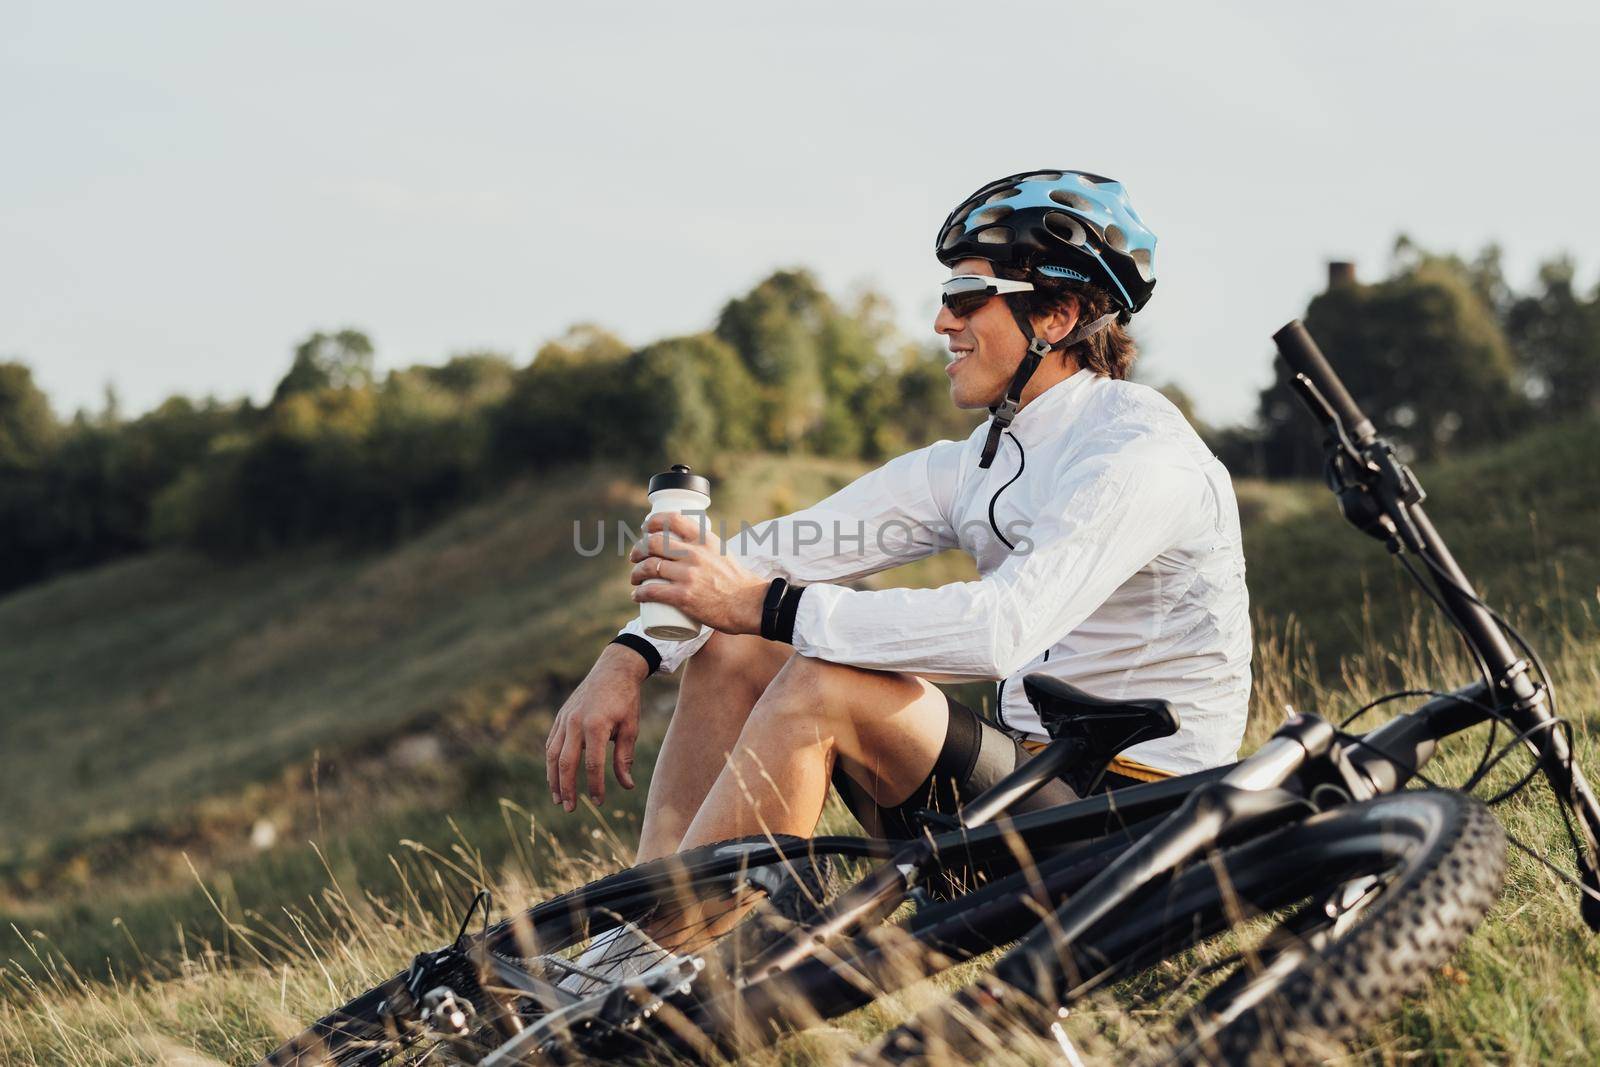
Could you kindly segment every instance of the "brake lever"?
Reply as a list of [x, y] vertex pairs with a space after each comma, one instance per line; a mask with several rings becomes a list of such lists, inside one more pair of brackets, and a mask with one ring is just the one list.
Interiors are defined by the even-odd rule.
[[1358, 529], [1384, 543], [1394, 555], [1402, 552], [1407, 545], [1421, 545], [1422, 539], [1407, 509], [1422, 502], [1427, 497], [1410, 468], [1399, 460], [1391, 443], [1376, 435], [1362, 447], [1351, 440], [1338, 413], [1313, 381], [1304, 374], [1296, 374], [1291, 383], [1301, 400], [1326, 431], [1329, 461], [1325, 479], [1336, 494], [1343, 517]]
[[1302, 373], [1296, 373], [1289, 383], [1304, 405], [1329, 435], [1330, 441], [1345, 457], [1358, 466], [1364, 466], [1363, 457], [1348, 435], [1341, 419], [1326, 397], [1310, 378]]

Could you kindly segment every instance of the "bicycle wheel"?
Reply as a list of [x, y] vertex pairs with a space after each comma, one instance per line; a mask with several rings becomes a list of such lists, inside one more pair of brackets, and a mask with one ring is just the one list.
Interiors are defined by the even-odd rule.
[[1167, 1048], [1150, 1062], [1274, 1064], [1326, 1057], [1328, 1045], [1383, 1014], [1455, 951], [1498, 896], [1504, 875], [1504, 832], [1484, 805], [1461, 794], [1416, 790], [1341, 807], [1219, 853], [1138, 897], [1089, 932], [1070, 952], [1027, 955], [1014, 951], [998, 963], [992, 976], [962, 991], [939, 1008], [887, 1035], [866, 1058], [870, 1062], [910, 1063], [989, 1054], [1018, 1025], [1038, 1036], [1054, 1030], [1059, 1008], [1111, 983], [1139, 975], [1159, 962], [1238, 926], [1243, 918], [1291, 910], [1254, 948], [1229, 957], [1235, 965], [1183, 1020]]
[[[610, 946], [602, 951], [605, 968], [613, 972], [629, 964], [629, 953], [659, 956], [661, 944], [681, 953], [702, 952], [714, 944], [737, 944], [752, 953], [777, 933], [809, 918], [881, 845], [863, 839], [852, 846], [781, 837], [741, 839], [708, 846], [622, 871], [542, 903], [467, 940], [466, 949], [483, 948], [508, 963], [543, 967], [550, 982], [567, 981], [572, 992], [584, 993], [590, 981], [576, 967], [564, 975], [562, 961], [576, 961], [610, 933]], [[263, 1063], [272, 1067], [364, 1067], [388, 1062], [412, 1050], [425, 1059], [436, 1042], [405, 1019], [417, 1007], [407, 990], [406, 971], [346, 1003], [267, 1056]], [[656, 944], [625, 944], [616, 934], [626, 923], [649, 931]], [[449, 984], [467, 989], [469, 1000], [481, 992], [480, 975], [457, 973]], [[462, 963], [457, 972], [478, 969]]]
[[1433, 827], [1433, 841], [1419, 848], [1410, 866], [1387, 885], [1359, 878], [1293, 915], [1270, 934], [1256, 957], [1241, 966], [1188, 1013], [1172, 1046], [1158, 1058], [1160, 1062], [1266, 1065], [1323, 1061], [1329, 1049], [1355, 1035], [1361, 1025], [1380, 1019], [1451, 957], [1499, 897], [1504, 880], [1505, 838], [1503, 828], [1484, 805], [1459, 794], [1435, 793], [1431, 800], [1442, 803]]

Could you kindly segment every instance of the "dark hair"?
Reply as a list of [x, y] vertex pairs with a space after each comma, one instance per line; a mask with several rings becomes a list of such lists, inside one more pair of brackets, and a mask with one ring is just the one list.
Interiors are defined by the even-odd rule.
[[[1089, 283], [1046, 276], [1026, 269], [996, 265], [994, 269], [997, 276], [1013, 280], [1027, 280], [1035, 285], [1034, 291], [1011, 294], [1005, 297], [1016, 310], [1032, 318], [1063, 310], [1069, 304], [1076, 304], [1078, 325], [1088, 323], [1117, 309], [1119, 305], [1105, 289]], [[1138, 348], [1121, 319], [1071, 347], [1067, 352], [1095, 374], [1117, 379], [1127, 379]]]

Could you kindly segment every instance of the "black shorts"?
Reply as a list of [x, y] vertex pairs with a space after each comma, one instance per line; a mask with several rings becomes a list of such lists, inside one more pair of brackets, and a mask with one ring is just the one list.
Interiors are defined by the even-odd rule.
[[[869, 836], [899, 840], [911, 839], [922, 831], [916, 817], [918, 811], [930, 810], [953, 815], [1033, 755], [1020, 741], [960, 702], [947, 696], [949, 723], [942, 749], [928, 778], [905, 801], [893, 807], [880, 806], [865, 787], [853, 779], [836, 763], [832, 783]], [[1010, 809], [1013, 814], [1056, 806], [1080, 799], [1072, 787], [1064, 780], [1056, 777]], [[1098, 792], [1136, 783], [1131, 779], [1108, 771]]]

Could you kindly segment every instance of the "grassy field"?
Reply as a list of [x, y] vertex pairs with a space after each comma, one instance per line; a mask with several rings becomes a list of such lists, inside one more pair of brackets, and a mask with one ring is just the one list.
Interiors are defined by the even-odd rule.
[[[496, 885], [501, 902], [541, 896], [627, 860], [642, 797], [613, 792], [605, 810], [559, 819], [547, 803], [539, 745], [551, 709], [629, 606], [616, 557], [581, 560], [571, 550], [572, 517], [637, 519], [637, 487], [603, 469], [517, 489], [385, 554], [356, 557], [328, 552], [233, 566], [162, 554], [75, 576], [0, 601], [0, 677], [6, 678], [0, 756], [7, 819], [0, 826], [0, 917], [13, 926], [0, 977], [0, 1063], [247, 1063], [286, 1033], [440, 939], [473, 882]], [[1258, 646], [1250, 744], [1269, 734], [1287, 706], [1340, 713], [1393, 685], [1453, 683], [1469, 675], [1455, 639], [1419, 612], [1381, 549], [1332, 518], [1332, 498], [1317, 485], [1241, 485]], [[1600, 553], [1592, 529], [1600, 489], [1591, 424], [1549, 428], [1506, 448], [1422, 473], [1435, 520], [1469, 570], [1547, 655], [1589, 767], [1600, 770], [1590, 738], [1600, 719]], [[1593, 1062], [1600, 1035], [1600, 951], [1578, 922], [1572, 893], [1515, 851], [1505, 899], [1453, 964], [1357, 1051], [1374, 1062]], [[851, 475], [849, 466], [825, 461], [745, 457], [718, 470], [718, 503], [730, 517], [755, 517], [803, 504]], [[1119, 989], [1068, 1020], [1079, 1048], [1119, 1060], [1147, 1039], [1156, 1008]], [[924, 990], [782, 1047], [783, 1062], [829, 1062], [864, 1042]], [[1562, 837], [1553, 807], [1533, 790], [1499, 810], [1514, 835], [1560, 856]], [[1474, 762], [1469, 739], [1436, 764], [1440, 781], [1461, 781]], [[895, 579], [930, 583], [966, 573], [946, 557]], [[657, 709], [673, 696], [663, 681], [646, 697]]]

